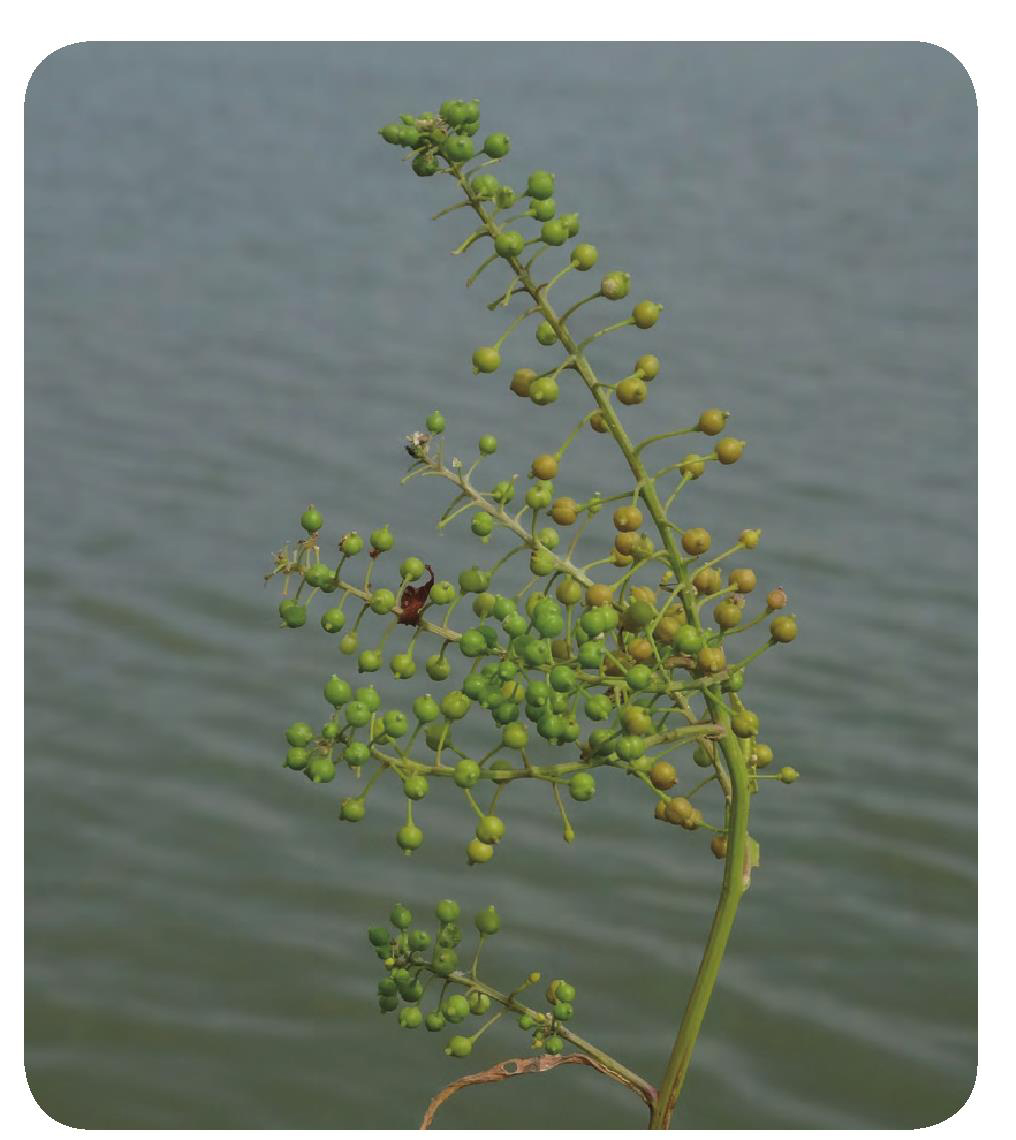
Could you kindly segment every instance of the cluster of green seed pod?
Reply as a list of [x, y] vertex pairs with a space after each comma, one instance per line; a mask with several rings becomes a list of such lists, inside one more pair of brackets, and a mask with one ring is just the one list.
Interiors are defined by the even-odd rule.
[[[747, 803], [767, 781], [792, 784], [799, 775], [789, 764], [776, 768], [773, 747], [761, 739], [760, 716], [744, 702], [745, 674], [764, 652], [796, 640], [798, 629], [784, 589], [763, 587], [752, 557], [762, 541], [758, 528], [734, 529], [724, 543], [692, 515], [679, 525], [669, 516], [683, 493], [708, 472], [740, 463], [746, 444], [726, 431], [730, 414], [721, 408], [693, 409], [684, 424], [635, 441], [620, 421], [625, 409], [644, 403], [663, 366], [653, 353], [634, 354], [630, 372], [609, 384], [596, 378], [588, 353], [607, 334], [651, 330], [664, 310], [655, 300], [639, 299], [622, 319], [578, 338], [571, 322], [596, 302], [630, 304], [631, 275], [617, 268], [602, 274], [592, 293], [556, 310], [550, 292], [571, 273], [586, 274], [600, 262], [597, 247], [579, 241], [580, 216], [558, 210], [554, 174], [533, 170], [518, 193], [492, 171], [511, 150], [506, 134], [490, 134], [478, 149], [478, 101], [448, 100], [435, 112], [403, 116], [380, 130], [385, 141], [403, 148], [417, 176], [448, 175], [462, 196], [435, 217], [468, 207], [481, 223], [453, 252], [490, 244], [469, 285], [490, 265], [508, 269], [508, 282], [487, 307], [496, 312], [521, 297], [525, 305], [498, 339], [473, 349], [472, 368], [477, 375], [497, 372], [508, 337], [529, 320], [537, 348], [551, 364], [514, 370], [509, 390], [543, 408], [557, 403], [565, 375], [594, 402], [557, 448], [534, 456], [524, 476], [505, 467], [496, 436], [482, 433], [468, 462], [448, 453], [445, 415], [436, 410], [404, 440], [410, 463], [402, 482], [429, 476], [450, 482], [454, 495], [437, 523], [439, 531], [461, 519], [478, 543], [474, 562], [457, 572], [415, 553], [403, 557], [389, 526], [324, 538], [324, 518], [313, 505], [300, 518], [303, 536], [279, 550], [268, 576], [284, 583], [278, 613], [282, 629], [303, 628], [311, 612], [348, 662], [322, 681], [328, 714], [319, 730], [303, 719], [287, 728], [285, 766], [322, 785], [344, 776], [337, 815], [350, 824], [364, 820], [368, 796], [384, 777], [399, 782], [406, 814], [394, 840], [408, 856], [424, 845], [423, 802], [439, 785], [463, 801], [463, 849], [469, 865], [487, 865], [510, 835], [505, 811], [520, 780], [544, 785], [556, 808], [565, 842], [576, 838], [570, 812], [608, 790], [611, 773], [634, 780], [647, 796], [646, 818], [677, 826], [724, 863], [724, 883], [748, 881], [759, 847], [747, 832]], [[438, 905], [435, 934], [413, 929], [407, 909], [393, 908], [390, 928], [371, 929], [370, 938], [387, 971], [378, 988], [381, 1011], [397, 1011], [401, 1026], [436, 1031], [503, 1006], [475, 1034], [454, 1033], [445, 1051], [461, 1058], [491, 1022], [510, 1009], [538, 1048], [552, 1054], [579, 1040], [564, 1027], [573, 1014], [574, 987], [559, 979], [549, 985], [546, 1011], [522, 1006], [516, 995], [539, 975], [505, 996], [458, 968], [459, 908], [448, 900]], [[600, 492], [569, 483], [567, 453], [586, 427], [616, 443], [631, 470], [631, 483]], [[387, 668], [396, 684], [418, 678], [405, 700], [388, 700], [364, 677]], [[534, 263], [570, 243], [563, 268], [538, 281]], [[481, 942], [500, 925], [492, 907], [475, 918]], [[442, 988], [429, 1014], [419, 1004], [435, 978]], [[478, 722], [486, 725], [489, 748], [475, 749]], [[702, 440], [691, 452], [679, 441], [690, 434]], [[646, 464], [650, 447], [663, 461]]]
[[[487, 136], [481, 148], [477, 148], [473, 140], [479, 129], [479, 102], [474, 100], [445, 100], [437, 113], [428, 112], [418, 116], [403, 114], [398, 122], [391, 122], [380, 129], [379, 134], [388, 143], [406, 148], [411, 156], [411, 167], [418, 177], [430, 177], [440, 172], [442, 159], [450, 164], [459, 165], [472, 159], [477, 151], [496, 160], [503, 157], [510, 151], [510, 139], [504, 133], [495, 133]], [[487, 196], [493, 198], [497, 195], [493, 191]], [[499, 201], [505, 201], [505, 195], [501, 195]]]
[[[410, 910], [399, 902], [391, 909], [388, 926], [371, 927], [367, 932], [370, 944], [387, 971], [377, 985], [379, 1011], [397, 1014], [399, 1025], [407, 1030], [423, 1027], [434, 1034], [452, 1028], [459, 1029], [448, 1038], [443, 1051], [452, 1058], [469, 1057], [478, 1038], [506, 1014], [514, 1015], [517, 1026], [529, 1034], [532, 1048], [554, 1055], [562, 1053], [569, 1033], [563, 1026], [574, 1017], [575, 987], [560, 978], [551, 982], [546, 991], [547, 1009], [535, 1009], [518, 996], [541, 980], [539, 972], [531, 972], [506, 995], [477, 978], [479, 958], [485, 940], [500, 931], [500, 917], [492, 905], [474, 915], [473, 925], [479, 937], [470, 969], [459, 969], [462, 938], [459, 903], [445, 898], [435, 908], [437, 926], [432, 933], [414, 926]], [[473, 1033], [468, 1032], [470, 1017], [485, 1019]]]
[[[653, 798], [655, 819], [722, 835], [723, 819], [709, 821], [691, 798], [723, 773], [716, 722], [693, 713], [691, 702], [711, 681], [727, 696], [731, 732], [743, 743], [753, 779], [772, 762], [772, 750], [758, 741], [758, 719], [740, 700], [745, 668], [759, 652], [728, 659], [732, 639], [769, 618], [769, 646], [794, 640], [797, 623], [784, 613], [786, 593], [774, 588], [753, 616], [746, 615], [759, 578], [747, 565], [721, 573], [721, 561], [758, 545], [759, 532], [745, 530], [730, 550], [707, 560], [713, 538], [701, 527], [687, 528], [681, 537], [690, 588], [682, 592], [645, 530], [643, 512], [630, 494], [609, 513], [614, 538], [602, 556], [579, 567], [562, 552], [559, 531], [596, 517], [611, 501], [597, 495], [583, 501], [555, 494], [554, 482], [562, 473], [567, 448], [533, 458], [525, 491], [514, 478], [476, 488], [476, 470], [498, 450], [494, 436], [481, 436], [471, 469], [444, 463], [444, 416], [435, 412], [424, 431], [410, 435], [411, 474], [444, 475], [459, 488], [440, 525], [470, 515], [470, 529], [483, 545], [502, 532], [529, 556], [530, 582], [519, 591], [494, 592], [507, 557], [485, 567], [476, 562], [459, 573], [456, 582], [438, 580], [420, 556], [402, 558], [392, 587], [376, 585], [374, 577], [396, 546], [389, 527], [376, 528], [365, 542], [353, 531], [339, 537], [336, 568], [321, 561], [322, 516], [311, 506], [300, 519], [308, 537], [278, 553], [272, 573], [287, 581], [280, 613], [284, 627], [301, 626], [318, 592], [325, 596], [319, 624], [355, 662], [360, 675], [388, 667], [398, 682], [414, 678], [420, 657], [431, 689], [386, 708], [376, 688], [333, 673], [322, 692], [333, 713], [317, 732], [304, 720], [288, 726], [286, 764], [319, 784], [333, 780], [338, 762], [365, 779], [359, 792], [342, 798], [338, 815], [349, 823], [364, 819], [368, 794], [386, 773], [400, 781], [407, 814], [394, 839], [408, 855], [425, 841], [414, 809], [442, 779], [459, 789], [475, 819], [465, 850], [469, 864], [489, 863], [507, 831], [497, 804], [517, 779], [536, 779], [550, 786], [568, 841], [576, 835], [564, 799], [584, 804], [596, 795], [598, 769], [614, 769], [639, 779]], [[692, 748], [695, 763], [712, 773], [686, 796], [671, 794], [679, 779], [673, 753]], [[485, 755], [470, 756], [462, 728], [478, 716], [489, 718], [493, 741]], [[388, 619], [380, 636], [363, 646], [360, 623], [371, 616]], [[594, 582], [588, 572], [606, 564], [622, 572], [612, 583]], [[363, 554], [364, 572], [358, 585], [346, 580], [347, 562]], [[452, 629], [452, 615], [469, 607], [475, 622]], [[437, 642], [433, 652], [417, 650], [421, 636]], [[409, 632], [405, 645], [395, 642], [400, 624]], [[637, 584], [637, 574], [655, 576], [654, 585]], [[778, 778], [787, 783], [797, 774], [784, 767]], [[359, 606], [347, 625], [344, 606]], [[509, 514], [517, 494], [524, 506]]]
[[[487, 136], [479, 152], [471, 139], [479, 129], [479, 101], [446, 100], [437, 112], [408, 115], [381, 128], [380, 135], [388, 142], [408, 149], [415, 174], [429, 177], [442, 172], [455, 178], [466, 198], [435, 217], [466, 205], [473, 206], [482, 224], [452, 252], [462, 254], [489, 239], [491, 251], [469, 278], [470, 286], [489, 265], [504, 264], [513, 272], [507, 288], [489, 307], [506, 306], [537, 258], [574, 240], [582, 224], [577, 212], [562, 212], [555, 197], [555, 174], [541, 168], [528, 173], [522, 192], [503, 182], [488, 168], [497, 166], [510, 152], [510, 139], [501, 131]], [[560, 324], [537, 305], [520, 314], [494, 343], [477, 346], [470, 357], [474, 373], [494, 373], [501, 367], [503, 347], [508, 337], [530, 316], [535, 319], [535, 341], [543, 348], [558, 347], [560, 360], [545, 368], [522, 367], [513, 372], [511, 391], [541, 407], [555, 403], [560, 395], [559, 378], [564, 370], [577, 368], [576, 353], [562, 341]], [[646, 354], [638, 359], [632, 372], [611, 386], [620, 404], [642, 404], [660, 367], [657, 358]], [[571, 306], [566, 317], [591, 300], [623, 301], [630, 295], [631, 275], [615, 268], [603, 274], [594, 293]], [[654, 327], [664, 308], [654, 300], [642, 298], [633, 305], [629, 317], [596, 332], [594, 337], [629, 326], [643, 331]], [[584, 240], [568, 248], [566, 264], [545, 287], [549, 288], [571, 271], [586, 273], [599, 263], [599, 250]], [[477, 158], [476, 166], [467, 170], [465, 164]], [[605, 430], [594, 420], [593, 429]]]

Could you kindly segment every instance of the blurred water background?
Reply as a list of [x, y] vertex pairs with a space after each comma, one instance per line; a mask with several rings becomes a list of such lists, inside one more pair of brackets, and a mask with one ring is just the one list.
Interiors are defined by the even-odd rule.
[[[402, 488], [400, 438], [436, 406], [448, 415], [451, 452], [469, 456], [482, 429], [500, 436], [491, 479], [526, 470], [531, 456], [557, 442], [586, 405], [574, 386], [543, 412], [507, 393], [509, 371], [545, 352], [520, 333], [498, 377], [473, 378], [468, 355], [501, 327], [480, 303], [496, 293], [495, 273], [468, 293], [460, 286], [479, 255], [446, 256], [466, 231], [463, 214], [427, 221], [452, 196], [444, 180], [417, 181], [375, 134], [381, 123], [452, 97], [482, 97], [484, 130], [508, 130], [515, 148], [504, 177], [518, 186], [536, 165], [557, 172], [561, 209], [577, 209], [604, 262], [634, 272], [634, 291], [668, 306], [654, 333], [616, 335], [594, 353], [603, 375], [618, 377], [648, 347], [665, 362], [647, 404], [626, 414], [636, 433], [691, 421], [704, 406], [730, 407], [747, 455], [689, 489], [682, 518], [709, 522], [720, 541], [760, 525], [759, 575], [789, 590], [802, 636], [753, 670], [749, 692], [779, 759], [803, 772], [795, 786], [766, 785], [753, 813], [763, 861], [740, 916], [679, 1113], [680, 1127], [918, 1127], [950, 1116], [970, 1092], [975, 1068], [975, 99], [964, 69], [942, 49], [920, 44], [177, 44], [68, 47], [42, 63], [27, 92], [27, 1070], [34, 1095], [52, 1117], [79, 1127], [415, 1127], [428, 1096], [460, 1070], [437, 1046], [375, 1014], [376, 967], [363, 933], [398, 897], [423, 912], [449, 892], [470, 908], [496, 901], [506, 929], [488, 948], [487, 973], [507, 986], [532, 967], [573, 980], [580, 992], [576, 1028], [654, 1080], [660, 1075], [720, 882], [705, 836], [650, 824], [646, 796], [618, 778], [574, 812], [580, 839], [563, 845], [550, 798], [524, 788], [505, 811], [511, 833], [488, 868], [465, 870], [469, 815], [458, 797], [433, 793], [417, 812], [428, 842], [410, 862], [393, 845], [403, 797], [383, 786], [357, 828], [335, 820], [351, 774], [320, 788], [280, 768], [285, 724], [325, 717], [319, 688], [340, 657], [313, 617], [302, 633], [280, 632], [262, 575], [309, 500], [320, 504], [332, 533], [390, 522], [402, 553], [418, 552], [449, 576], [480, 550], [464, 524], [439, 538], [432, 525], [446, 495], [429, 479]], [[441, 1110], [444, 1127], [641, 1127], [643, 1113], [628, 1092], [582, 1069], [466, 1093]], [[603, 437], [589, 435], [568, 461], [561, 491], [616, 490], [623, 475]], [[510, 1027], [483, 1037], [474, 1069], [526, 1047]]]

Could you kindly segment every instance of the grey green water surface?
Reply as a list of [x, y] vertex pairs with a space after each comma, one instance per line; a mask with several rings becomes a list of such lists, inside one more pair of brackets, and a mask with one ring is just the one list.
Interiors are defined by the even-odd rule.
[[[429, 1094], [461, 1069], [436, 1044], [375, 1013], [376, 970], [363, 933], [398, 898], [422, 910], [449, 893], [471, 908], [494, 901], [505, 919], [486, 966], [506, 986], [532, 967], [573, 980], [581, 994], [576, 1028], [652, 1079], [659, 1078], [720, 882], [703, 837], [650, 823], [644, 795], [618, 777], [574, 813], [580, 839], [563, 845], [550, 801], [525, 788], [506, 814], [511, 834], [489, 867], [465, 869], [469, 815], [455, 796], [432, 794], [418, 813], [428, 842], [411, 861], [393, 845], [402, 796], [384, 788], [357, 828], [335, 820], [348, 775], [321, 789], [280, 768], [285, 724], [324, 716], [319, 687], [340, 656], [313, 620], [301, 634], [279, 631], [261, 575], [310, 500], [337, 531], [391, 523], [403, 553], [419, 552], [446, 575], [477, 555], [466, 527], [438, 536], [431, 522], [445, 499], [433, 480], [400, 489], [400, 438], [436, 406], [448, 415], [453, 450], [468, 456], [481, 429], [498, 433], [500, 477], [558, 440], [586, 404], [572, 389], [542, 412], [468, 369], [469, 353], [500, 327], [482, 305], [496, 287], [461, 288], [469, 267], [446, 255], [465, 232], [461, 214], [430, 224], [450, 188], [414, 179], [374, 132], [386, 120], [452, 96], [481, 97], [485, 126], [512, 134], [516, 185], [536, 165], [556, 171], [562, 208], [581, 210], [585, 236], [668, 310], [653, 334], [617, 336], [594, 356], [609, 377], [651, 345], [665, 363], [647, 405], [629, 414], [635, 432], [686, 422], [711, 403], [732, 409], [746, 458], [691, 488], [686, 510], [724, 536], [760, 525], [759, 574], [789, 590], [802, 636], [754, 670], [749, 692], [780, 758], [803, 772], [796, 786], [769, 785], [754, 808], [763, 864], [744, 903], [676, 1123], [701, 1128], [916, 1127], [949, 1117], [969, 1094], [975, 1071], [975, 99], [967, 74], [948, 53], [927, 45], [126, 44], [72, 46], [43, 62], [27, 93], [27, 1070], [35, 1098], [57, 1120], [84, 1127], [414, 1127]], [[628, 1127], [644, 1120], [634, 1097], [588, 1071], [566, 1070], [457, 1097], [438, 1118], [447, 1127]], [[618, 489], [622, 473], [602, 437], [589, 437], [569, 462], [562, 490]], [[489, 1032], [472, 1059], [486, 1065], [525, 1046], [517, 1029]], [[526, 364], [540, 351], [524, 332], [507, 364]]]

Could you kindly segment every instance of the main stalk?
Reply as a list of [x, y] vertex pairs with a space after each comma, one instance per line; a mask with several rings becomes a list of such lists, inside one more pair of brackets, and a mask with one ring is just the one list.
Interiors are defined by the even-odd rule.
[[[720, 696], [718, 685], [704, 689], [714, 723], [726, 730], [719, 741], [729, 777], [729, 797], [727, 805], [727, 846], [720, 892], [706, 944], [668, 1062], [651, 1117], [650, 1129], [668, 1129], [720, 969], [744, 887], [746, 847], [750, 796], [746, 764], [738, 741], [729, 730], [729, 716]], [[693, 603], [687, 568], [674, 540], [673, 532], [653, 481], [612, 406], [587, 357], [546, 297], [546, 290], [535, 284], [529, 271], [516, 256], [506, 259], [522, 285], [554, 330], [596, 402], [602, 417], [632, 471], [638, 492], [658, 530], [689, 622], [701, 629], [699, 614]], [[491, 239], [502, 231], [470, 189], [458, 166], [450, 169]]]

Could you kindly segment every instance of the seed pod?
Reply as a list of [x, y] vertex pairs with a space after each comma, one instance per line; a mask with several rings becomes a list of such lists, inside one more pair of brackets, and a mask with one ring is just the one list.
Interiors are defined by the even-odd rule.
[[796, 622], [792, 616], [781, 616], [774, 619], [770, 625], [770, 631], [773, 641], [780, 643], [787, 643], [793, 641], [797, 635], [797, 627]]
[[631, 406], [641, 404], [647, 399], [648, 389], [646, 384], [639, 376], [629, 376], [617, 383], [616, 392], [618, 400], [622, 405]]
[[712, 436], [718, 435], [723, 429], [729, 414], [717, 408], [711, 408], [703, 411], [700, 415], [696, 425], [698, 430], [707, 435]]
[[705, 467], [705, 460], [701, 457], [691, 453], [680, 462], [679, 469], [682, 476], [692, 479], [697, 479], [704, 473]]
[[767, 609], [771, 611], [782, 609], [787, 605], [788, 599], [786, 592], [781, 588], [776, 588], [767, 594]]
[[649, 777], [654, 787], [664, 792], [675, 785], [677, 781], [677, 771], [670, 762], [663, 760], [657, 760], [649, 771]]
[[722, 589], [722, 577], [717, 569], [710, 567], [706, 567], [696, 573], [691, 581], [700, 596], [705, 596], [713, 594]]
[[670, 800], [666, 806], [665, 813], [667, 821], [674, 824], [683, 824], [695, 809], [689, 800], [684, 797], [675, 797]]
[[686, 553], [693, 556], [701, 555], [710, 548], [712, 540], [708, 531], [700, 527], [687, 529], [682, 536], [682, 546]]
[[521, 398], [528, 398], [530, 395], [532, 382], [537, 378], [537, 374], [533, 369], [527, 368], [520, 368], [514, 374], [510, 386], [511, 391]]
[[744, 442], [731, 437], [727, 437], [717, 442], [714, 452], [719, 462], [724, 465], [734, 464], [741, 456], [745, 445]]
[[731, 571], [728, 578], [728, 583], [740, 594], [747, 594], [753, 591], [757, 585], [757, 577], [754, 571], [748, 568], [739, 568]]
[[552, 480], [557, 475], [558, 469], [558, 461], [553, 455], [547, 454], [543, 454], [538, 456], [532, 461], [531, 468], [532, 475], [541, 480]]

